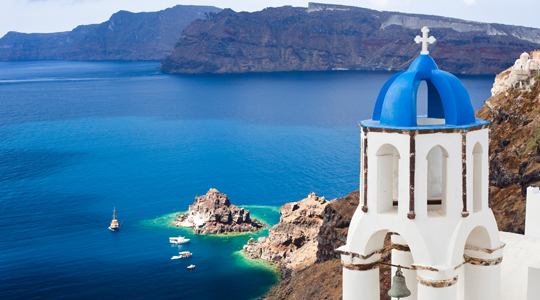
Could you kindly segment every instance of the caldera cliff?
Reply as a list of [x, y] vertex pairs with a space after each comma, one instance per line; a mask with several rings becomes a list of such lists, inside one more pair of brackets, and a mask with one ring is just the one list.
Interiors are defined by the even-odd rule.
[[525, 218], [526, 188], [531, 185], [540, 184], [540, 76], [536, 74], [524, 78], [505, 91], [494, 96], [485, 101], [484, 107], [476, 112], [477, 117], [493, 122], [491, 126], [490, 157], [490, 201], [500, 230], [518, 233], [524, 233]]
[[188, 227], [192, 228], [196, 234], [222, 234], [255, 231], [263, 228], [265, 224], [259, 220], [251, 218], [249, 210], [244, 209], [230, 203], [229, 199], [226, 195], [221, 193], [216, 189], [211, 188], [205, 195], [195, 197], [195, 202], [191, 205], [186, 213], [179, 213], [173, 223], [179, 227]]
[[69, 32], [45, 33], [31, 33], [9, 32], [0, 39], [0, 61], [25, 60], [153, 60], [161, 60], [170, 54], [185, 27], [189, 25], [194, 19], [203, 19], [210, 13], [220, 12], [220, 8], [209, 6], [201, 6], [177, 5], [177, 6], [156, 12], [148, 12], [134, 13], [126, 11], [120, 11], [112, 15], [109, 20], [100, 24], [81, 25]]
[[418, 54], [422, 46], [413, 43], [415, 36], [420, 35], [422, 26], [428, 26], [431, 34], [437, 38], [437, 46], [430, 49], [430, 54], [441, 68], [452, 73], [467, 74], [495, 74], [511, 66], [515, 58], [523, 52], [540, 48], [540, 29], [498, 24], [481, 23], [443, 17], [372, 10], [358, 7], [309, 3], [309, 8], [289, 7], [269, 8], [256, 12], [236, 12], [226, 9], [205, 19], [192, 22], [184, 31], [170, 56], [161, 63], [162, 71], [168, 73], [232, 73], [255, 72], [348, 70], [389, 70], [396, 71], [406, 69]]

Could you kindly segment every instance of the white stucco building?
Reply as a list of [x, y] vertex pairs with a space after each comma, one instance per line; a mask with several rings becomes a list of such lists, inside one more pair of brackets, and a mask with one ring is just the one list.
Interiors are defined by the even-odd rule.
[[[433, 300], [459, 299], [482, 300], [500, 300], [500, 275], [504, 244], [500, 241], [496, 221], [490, 208], [489, 189], [489, 145], [490, 135], [489, 122], [476, 118], [467, 90], [456, 77], [439, 69], [427, 51], [427, 42], [435, 42], [427, 36], [428, 29], [423, 28], [424, 37], [415, 39], [424, 43], [422, 53], [412, 64], [408, 70], [398, 73], [388, 80], [379, 93], [372, 119], [361, 121], [360, 204], [351, 221], [346, 244], [337, 250], [341, 255], [343, 266], [343, 299], [379, 300], [379, 265], [381, 254], [385, 251], [384, 238], [391, 234], [392, 264], [403, 266], [407, 284], [413, 294], [406, 299]], [[416, 94], [421, 81], [426, 82], [428, 90], [427, 116], [418, 116]]]
[[535, 79], [534, 75], [540, 74], [540, 49], [535, 51], [532, 51], [530, 55], [526, 52], [522, 53], [519, 59], [517, 59], [512, 67], [502, 72], [496, 76], [492, 91], [491, 89], [492, 96], [505, 92], [512, 87], [516, 88], [527, 87], [534, 84]]

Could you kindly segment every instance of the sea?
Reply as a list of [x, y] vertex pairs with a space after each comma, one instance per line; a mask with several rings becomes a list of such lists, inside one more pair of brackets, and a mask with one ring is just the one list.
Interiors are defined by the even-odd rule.
[[[253, 233], [225, 236], [195, 235], [190, 229], [176, 228], [171, 223], [176, 213], [187, 210], [196, 197], [214, 188], [227, 195], [232, 203], [249, 209], [252, 216], [272, 225], [279, 222], [279, 207], [285, 203], [304, 199], [312, 192], [330, 199], [342, 197], [359, 188], [359, 120], [370, 119], [379, 89], [393, 73], [349, 71], [323, 72], [295, 72], [219, 75], [172, 75], [160, 73], [159, 62], [119, 62], [22, 61], [18, 62], [0, 62], [0, 299], [254, 299], [261, 296], [280, 280], [276, 265], [248, 258], [240, 252], [249, 239], [267, 235], [268, 229]], [[474, 108], [479, 109], [490, 96], [494, 76], [458, 76], [470, 93]], [[122, 230], [113, 233], [108, 229], [115, 208]], [[191, 244], [170, 245], [168, 237], [185, 236]], [[418, 110], [425, 113], [425, 86], [420, 86]], [[192, 258], [170, 260], [181, 251], [193, 252]], [[191, 264], [197, 265], [192, 271], [185, 268]]]

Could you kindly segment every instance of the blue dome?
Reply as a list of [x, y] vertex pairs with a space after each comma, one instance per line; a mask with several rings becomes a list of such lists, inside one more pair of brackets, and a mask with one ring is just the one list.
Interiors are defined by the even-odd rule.
[[468, 127], [488, 123], [475, 117], [474, 111], [468, 92], [459, 79], [447, 72], [440, 70], [429, 55], [420, 55], [412, 64], [409, 69], [396, 74], [385, 83], [378, 96], [373, 114], [373, 119], [361, 123], [370, 127], [403, 128], [420, 127], [417, 123], [417, 91], [421, 81], [426, 81], [428, 89], [428, 111], [427, 118], [444, 119], [444, 124], [436, 127]]

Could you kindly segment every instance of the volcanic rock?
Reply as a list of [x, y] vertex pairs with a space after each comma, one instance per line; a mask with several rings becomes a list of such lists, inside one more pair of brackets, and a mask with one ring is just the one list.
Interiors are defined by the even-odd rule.
[[334, 250], [347, 243], [346, 242], [349, 226], [353, 215], [359, 203], [359, 191], [355, 191], [342, 198], [330, 202], [325, 208], [323, 215], [323, 222], [317, 235], [318, 249], [316, 254], [317, 262], [324, 262], [336, 258], [340, 258], [340, 254], [336, 253]]
[[272, 227], [269, 231], [269, 237], [260, 237], [257, 241], [250, 239], [247, 245], [243, 246], [243, 251], [247, 253], [251, 258], [258, 258], [280, 264], [286, 269], [299, 270], [315, 262], [318, 244], [317, 237], [320, 228], [323, 222], [323, 213], [330, 202], [314, 193], [311, 193], [307, 198], [297, 202], [284, 204], [279, 211], [281, 215], [280, 222]]
[[520, 233], [524, 233], [526, 190], [528, 186], [540, 183], [540, 99], [539, 95], [540, 89], [540, 76], [536, 74], [513, 87], [486, 100], [483, 108], [476, 112], [477, 117], [493, 122], [491, 126], [490, 155], [490, 196], [491, 206], [498, 224], [499, 230]]
[[[342, 268], [338, 254], [334, 252], [335, 248], [345, 244], [349, 225], [353, 215], [359, 203], [359, 191], [354, 191], [344, 197], [324, 202], [313, 193], [308, 198], [301, 201], [283, 205], [280, 210], [282, 217], [279, 223], [270, 229], [269, 237], [260, 237], [258, 241], [250, 240], [244, 249], [252, 258], [260, 258], [282, 264], [282, 275], [281, 282], [275, 286], [265, 295], [258, 299], [341, 299], [342, 293]], [[302, 227], [296, 228], [296, 232], [287, 225], [302, 217], [301, 211], [310, 206], [314, 209], [311, 215], [315, 220], [312, 227], [306, 228]], [[386, 293], [389, 288], [389, 275], [387, 271], [381, 273], [381, 299], [388, 299]], [[300, 231], [309, 233], [306, 239], [311, 241], [300, 247], [294, 246], [294, 238]], [[303, 259], [305, 263], [294, 264]], [[312, 245], [316, 245], [316, 249], [312, 249]]]
[[189, 210], [185, 213], [181, 213], [177, 214], [177, 218], [172, 222], [178, 227], [191, 227], [196, 234], [225, 234], [233, 232], [237, 233], [242, 232], [255, 231], [265, 227], [264, 223], [258, 220], [250, 218], [249, 210], [230, 204], [229, 198], [224, 194], [221, 193], [216, 189], [211, 188], [204, 196], [195, 196], [195, 202], [189, 206]]
[[481, 23], [443, 17], [372, 10], [358, 7], [310, 3], [308, 8], [290, 7], [268, 8], [258, 12], [236, 12], [226, 9], [204, 20], [195, 20], [186, 28], [170, 56], [161, 63], [162, 71], [168, 73], [227, 73], [295, 71], [350, 70], [386, 70], [397, 71], [406, 69], [419, 54], [421, 46], [413, 42], [423, 26], [428, 26], [431, 34], [437, 38], [437, 43], [428, 50], [440, 68], [452, 73], [467, 74], [495, 74], [508, 68], [522, 52], [540, 48], [540, 29], [498, 24]]

